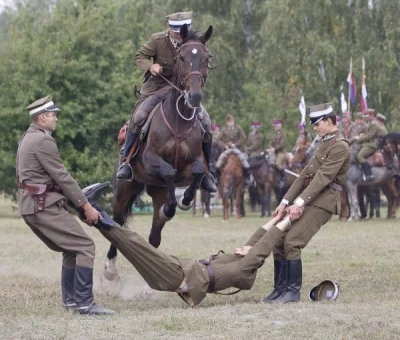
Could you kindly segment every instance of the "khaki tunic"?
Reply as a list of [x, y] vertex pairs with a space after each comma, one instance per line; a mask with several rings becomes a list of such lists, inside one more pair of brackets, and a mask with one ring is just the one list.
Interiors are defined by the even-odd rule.
[[357, 142], [361, 144], [361, 148], [357, 156], [358, 163], [362, 163], [366, 162], [366, 158], [373, 154], [378, 148], [378, 136], [382, 135], [382, 131], [380, 127], [373, 121], [364, 126], [364, 127], [361, 131], [359, 140]]
[[[307, 165], [292, 185], [284, 197], [291, 205], [298, 196], [304, 200], [305, 208], [302, 216], [294, 222], [284, 238], [274, 250], [274, 255], [275, 259], [282, 259], [295, 260], [301, 258], [301, 249], [305, 247], [311, 239], [320, 228], [324, 224], [331, 218], [332, 214], [340, 214], [340, 193], [329, 186], [332, 182], [342, 185], [345, 180], [351, 162], [350, 149], [348, 143], [343, 139], [338, 130], [331, 135], [333, 137], [323, 139], [315, 150], [313, 155]], [[304, 185], [307, 178], [312, 179], [306, 188]]]
[[[189, 293], [195, 305], [199, 304], [206, 296], [210, 280], [206, 266], [195, 259], [184, 259], [166, 255], [160, 250], [152, 246], [138, 234], [128, 229], [117, 226], [108, 231], [101, 230], [101, 232], [108, 240], [114, 244], [143, 277], [150, 287], [157, 290], [176, 292], [185, 277]], [[267, 231], [260, 227], [253, 235], [246, 244], [253, 247], [246, 256], [221, 253], [212, 260], [211, 265], [215, 275], [216, 291], [232, 287], [245, 290], [251, 289], [256, 279], [257, 269], [263, 265], [264, 261], [270, 254], [274, 246], [282, 238], [283, 234], [278, 228], [274, 227]]]
[[276, 167], [279, 169], [283, 169], [284, 163], [286, 159], [286, 153], [285, 149], [286, 143], [286, 138], [285, 133], [281, 130], [275, 131], [275, 134], [272, 136], [271, 141], [271, 147], [275, 148], [276, 160]]
[[239, 150], [243, 150], [245, 141], [246, 140], [246, 136], [242, 128], [238, 125], [235, 125], [231, 128], [230, 128], [226, 126], [222, 129], [218, 138], [218, 141], [223, 144], [227, 147], [232, 147], [233, 143]]
[[50, 132], [38, 124], [32, 123], [22, 138], [17, 153], [17, 161], [16, 165], [17, 175], [17, 182], [29, 184], [50, 184], [55, 182], [62, 190], [63, 194], [52, 192], [46, 193], [44, 211], [39, 211], [34, 199], [27, 190], [19, 189], [18, 196], [19, 210], [25, 221], [37, 236], [52, 250], [63, 252], [63, 264], [68, 268], [75, 268], [75, 256], [77, 265], [88, 267], [93, 267], [94, 251], [94, 244], [74, 217], [65, 210], [66, 197], [77, 207], [84, 205], [87, 201], [78, 184], [66, 169], [60, 157], [56, 143]]
[[173, 72], [177, 55], [177, 52], [170, 39], [169, 30], [153, 34], [150, 38], [135, 54], [135, 61], [139, 69], [143, 72], [144, 78], [143, 85], [141, 89], [141, 95], [146, 96], [168, 85], [161, 77], [151, 75], [149, 68], [154, 64], [159, 64], [164, 70], [160, 73], [169, 80], [172, 80]]
[[246, 144], [245, 150], [249, 155], [250, 157], [254, 157], [258, 156], [262, 153], [264, 136], [263, 135], [260, 131], [255, 132], [257, 133], [250, 133], [247, 139]]

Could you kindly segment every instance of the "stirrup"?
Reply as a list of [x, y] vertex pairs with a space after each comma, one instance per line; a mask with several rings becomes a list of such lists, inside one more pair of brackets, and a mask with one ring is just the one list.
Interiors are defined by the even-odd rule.
[[118, 181], [119, 180], [132, 181], [133, 179], [133, 169], [131, 165], [130, 164], [130, 163], [125, 162], [123, 163], [119, 166], [119, 167], [117, 171], [117, 175], [118, 173], [124, 166], [128, 166], [130, 168], [131, 174], [131, 178], [126, 179], [122, 178], [118, 178], [117, 176]]

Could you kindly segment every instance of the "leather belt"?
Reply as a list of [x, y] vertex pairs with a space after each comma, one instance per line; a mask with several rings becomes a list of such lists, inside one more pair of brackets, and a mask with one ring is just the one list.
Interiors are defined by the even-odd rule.
[[212, 268], [211, 263], [212, 260], [210, 259], [206, 259], [204, 260], [199, 260], [199, 262], [206, 266], [209, 277], [209, 283], [207, 291], [209, 293], [215, 293], [216, 283], [215, 274]]
[[50, 185], [42, 184], [35, 184], [19, 183], [19, 186], [18, 184], [19, 189], [27, 190], [31, 195], [35, 196], [36, 195], [40, 195], [49, 192], [56, 192], [62, 194], [63, 191], [62, 191], [60, 187], [55, 184], [48, 184]]

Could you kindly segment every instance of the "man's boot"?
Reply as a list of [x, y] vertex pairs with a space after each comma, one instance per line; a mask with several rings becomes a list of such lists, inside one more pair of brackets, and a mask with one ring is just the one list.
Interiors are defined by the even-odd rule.
[[119, 168], [116, 175], [117, 179], [130, 181], [133, 177], [133, 172], [132, 168], [130, 164], [126, 162], [130, 152], [138, 136], [138, 132], [133, 132], [129, 127], [128, 130], [125, 144], [123, 158], [123, 162]]
[[287, 274], [287, 261], [285, 260], [274, 260], [274, 288], [272, 292], [266, 297], [261, 301], [264, 302], [272, 302], [279, 298], [285, 291]]
[[220, 181], [220, 177], [221, 173], [220, 172], [220, 168], [217, 168], [216, 166], [215, 177], [215, 181], [217, 186], [218, 186]]
[[74, 286], [75, 272], [75, 268], [69, 269], [63, 266], [62, 265], [61, 282], [62, 293], [63, 307], [69, 310], [74, 310], [77, 306], [75, 302], [74, 295]]
[[372, 173], [371, 166], [366, 162], [365, 162], [361, 164], [361, 166], [365, 176], [365, 181], [370, 181], [375, 179], [375, 177]]
[[96, 315], [114, 315], [117, 313], [112, 310], [108, 310], [98, 305], [94, 302], [92, 290], [93, 286], [93, 270], [92, 268], [76, 266], [75, 273], [75, 279], [74, 283], [75, 291], [74, 297], [77, 305], [75, 311], [81, 314]]
[[272, 302], [280, 303], [284, 303], [297, 302], [300, 300], [300, 292], [302, 284], [302, 260], [287, 260], [287, 277], [285, 291], [282, 295]]
[[[217, 192], [217, 189], [214, 178], [210, 172], [208, 172], [202, 178], [200, 182], [200, 188], [211, 193]], [[208, 169], [208, 171], [210, 171], [211, 165], [212, 142], [212, 140], [205, 142], [203, 139], [202, 144], [202, 149], [205, 161], [207, 165]]]
[[281, 180], [280, 181], [280, 189], [281, 189], [285, 188], [286, 184], [286, 173], [285, 169], [278, 169], [280, 176]]
[[243, 176], [245, 180], [245, 186], [249, 186], [251, 184], [250, 177], [250, 173], [249, 168], [242, 167], [243, 172]]

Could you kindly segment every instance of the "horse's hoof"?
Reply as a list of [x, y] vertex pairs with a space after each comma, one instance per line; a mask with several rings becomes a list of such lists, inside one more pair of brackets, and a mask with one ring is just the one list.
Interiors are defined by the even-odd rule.
[[169, 217], [165, 215], [164, 210], [164, 203], [160, 208], [159, 213], [159, 217], [161, 222], [164, 223], [165, 223], [171, 220], [172, 218], [173, 217]]
[[105, 278], [110, 281], [113, 281], [118, 278], [118, 270], [116, 265], [116, 261], [117, 257], [106, 262], [105, 265], [103, 273]]
[[204, 216], [204, 218], [209, 218], [209, 214], [207, 213], [205, 213]]
[[181, 210], [186, 211], [187, 211], [192, 208], [193, 204], [193, 201], [191, 201], [189, 205], [187, 205], [183, 204], [183, 198], [184, 198], [182, 195], [178, 201], [178, 206]]

